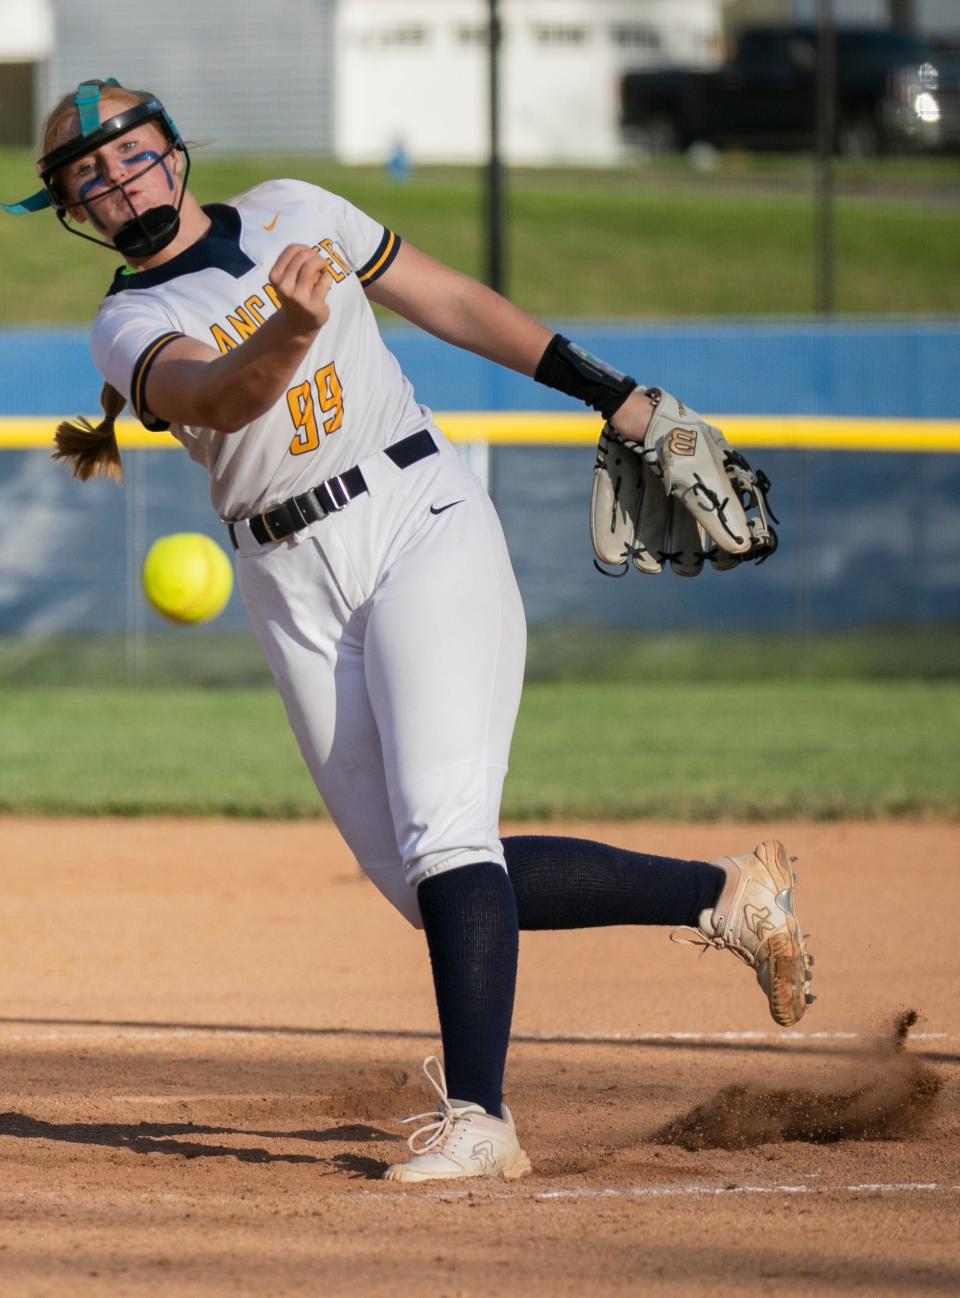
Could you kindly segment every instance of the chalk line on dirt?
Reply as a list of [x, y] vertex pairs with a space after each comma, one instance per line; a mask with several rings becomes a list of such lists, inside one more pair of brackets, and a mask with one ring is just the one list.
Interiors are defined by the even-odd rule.
[[[460, 1200], [475, 1197], [480, 1202], [526, 1197], [542, 1203], [589, 1199], [661, 1199], [695, 1197], [718, 1198], [737, 1195], [788, 1196], [806, 1196], [853, 1195], [873, 1193], [938, 1193], [952, 1195], [960, 1194], [960, 1185], [912, 1182], [848, 1184], [846, 1185], [773, 1184], [767, 1185], [706, 1185], [699, 1183], [674, 1186], [588, 1187], [568, 1187], [524, 1193], [523, 1189], [501, 1190], [480, 1196], [475, 1190], [407, 1190], [391, 1196], [400, 1199]], [[361, 1193], [373, 1196], [375, 1192], [367, 1190]]]
[[[494, 1201], [533, 1202], [546, 1205], [587, 1200], [626, 1200], [645, 1201], [693, 1198], [719, 1199], [738, 1196], [826, 1198], [839, 1195], [854, 1197], [873, 1194], [935, 1194], [953, 1196], [960, 1194], [960, 1185], [935, 1182], [892, 1182], [845, 1184], [782, 1184], [710, 1185], [699, 1182], [677, 1185], [591, 1186], [536, 1189], [530, 1183], [493, 1187], [489, 1181], [468, 1189], [412, 1187], [403, 1189], [395, 1183], [385, 1183], [374, 1189], [347, 1190], [340, 1192], [317, 1189], [315, 1199], [365, 1200], [369, 1205], [430, 1201], [434, 1203], [472, 1201], [479, 1205]], [[114, 1207], [125, 1204], [148, 1208], [159, 1203], [175, 1205], [195, 1201], [195, 1192], [160, 1191], [125, 1191], [112, 1188], [92, 1199], [107, 1202]], [[31, 1190], [0, 1194], [1, 1204], [43, 1203], [75, 1207], [75, 1198], [60, 1191]]]
[[[429, 1039], [437, 1036], [436, 1028], [422, 1031], [333, 1027], [326, 1028], [260, 1027], [222, 1025], [158, 1025], [127, 1023], [81, 1025], [67, 1022], [60, 1026], [47, 1022], [33, 1026], [26, 1020], [0, 1022], [0, 1041], [91, 1040], [131, 1037], [140, 1040], [173, 1039], [209, 1035], [251, 1038], [270, 1036], [303, 1037], [341, 1036], [414, 1037]], [[513, 1043], [543, 1044], [602, 1043], [637, 1044], [660, 1042], [723, 1042], [736, 1043], [771, 1042], [796, 1043], [884, 1039], [886, 1034], [843, 1030], [823, 1031], [712, 1031], [665, 1031], [539, 1034], [527, 1032], [513, 1033]], [[911, 1032], [911, 1041], [960, 1041], [960, 1036], [943, 1032]]]

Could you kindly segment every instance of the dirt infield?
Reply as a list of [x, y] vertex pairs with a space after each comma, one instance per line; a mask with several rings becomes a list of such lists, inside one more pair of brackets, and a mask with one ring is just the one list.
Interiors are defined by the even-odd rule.
[[[799, 858], [799, 912], [816, 958], [817, 1003], [795, 1033], [777, 1029], [749, 972], [727, 955], [671, 945], [664, 929], [525, 934], [507, 1093], [535, 1174], [522, 1182], [403, 1187], [377, 1178], [404, 1151], [401, 1118], [431, 1107], [419, 1063], [439, 1048], [425, 946], [368, 885], [325, 823], [0, 820], [4, 889], [0, 974], [0, 1294], [26, 1298], [43, 1295], [345, 1295], [546, 1296], [602, 1294], [954, 1294], [960, 1291], [960, 1020], [957, 998], [960, 826], [925, 823], [681, 827], [656, 823], [547, 827], [683, 857], [742, 851], [775, 832]], [[904, 1042], [908, 1009], [921, 1015]]]

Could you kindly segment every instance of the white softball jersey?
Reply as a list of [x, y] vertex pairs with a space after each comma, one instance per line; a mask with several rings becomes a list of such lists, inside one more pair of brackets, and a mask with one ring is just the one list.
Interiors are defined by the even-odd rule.
[[[93, 327], [93, 355], [103, 376], [123, 393], [148, 429], [166, 428], [144, 405], [145, 383], [152, 361], [171, 339], [187, 334], [225, 351], [239, 346], [277, 309], [267, 272], [289, 243], [312, 245], [331, 265], [330, 316], [281, 401], [237, 434], [175, 425], [169, 430], [210, 473], [212, 501], [221, 519], [232, 523], [238, 586], [283, 700], [292, 730], [327, 810], [371, 881], [412, 924], [421, 925], [415, 885], [434, 874], [476, 862], [505, 863], [499, 833], [500, 800], [522, 685], [526, 635], [523, 608], [500, 525], [487, 493], [434, 423], [382, 340], [363, 288], [388, 269], [399, 248], [399, 237], [333, 194], [293, 180], [266, 183], [230, 202], [205, 208], [214, 224], [206, 237], [157, 270], [117, 275]], [[366, 488], [346, 505], [278, 541], [258, 539], [247, 519], [357, 465]], [[414, 460], [384, 453], [416, 432], [430, 452]]]
[[[213, 223], [208, 235], [161, 267], [136, 273], [119, 270], [95, 320], [91, 337], [94, 362], [105, 379], [124, 395], [148, 430], [168, 429], [210, 473], [213, 505], [222, 519], [243, 519], [343, 471], [370, 453], [431, 424], [431, 413], [417, 404], [411, 385], [383, 341], [363, 289], [387, 270], [401, 245], [398, 237], [339, 196], [297, 180], [267, 182], [228, 202], [204, 208]], [[150, 366], [166, 344], [184, 334], [224, 352], [241, 345], [278, 307], [268, 274], [283, 249], [294, 242], [314, 247], [327, 262], [334, 282], [326, 300], [331, 312], [283, 399], [239, 434], [161, 422], [145, 407], [144, 393]]]

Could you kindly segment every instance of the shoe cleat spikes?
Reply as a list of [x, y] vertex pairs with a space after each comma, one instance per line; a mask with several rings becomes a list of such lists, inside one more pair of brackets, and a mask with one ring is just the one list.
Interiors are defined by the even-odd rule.
[[817, 998], [815, 995], [808, 991], [805, 994], [805, 1002], [807, 1005], [811, 1005], [815, 1003]]

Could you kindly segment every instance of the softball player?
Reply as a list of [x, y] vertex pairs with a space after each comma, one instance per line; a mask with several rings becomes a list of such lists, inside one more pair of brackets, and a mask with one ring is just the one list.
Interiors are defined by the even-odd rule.
[[754, 970], [778, 1023], [794, 1024], [806, 1009], [809, 962], [793, 911], [794, 876], [782, 845], [770, 840], [751, 853], [710, 863], [650, 857], [579, 839], [498, 836], [499, 805], [521, 688], [525, 648], [524, 614], [498, 519], [487, 495], [423, 407], [378, 333], [371, 299], [437, 336], [583, 400], [601, 412], [622, 437], [641, 443], [653, 409], [645, 391], [478, 283], [428, 258], [343, 198], [293, 179], [269, 181], [225, 203], [201, 207], [187, 187], [189, 155], [172, 120], [156, 97], [109, 82], [86, 82], [56, 105], [46, 124], [39, 167], [44, 188], [7, 211], [32, 212], [51, 205], [66, 229], [121, 252], [124, 258], [93, 323], [91, 350], [104, 380], [104, 420], [99, 427], [61, 426], [57, 450], [81, 478], [120, 468], [112, 422], [127, 400], [148, 430], [169, 430], [210, 474], [212, 500], [235, 552], [239, 588], [283, 699], [291, 727], [329, 813], [370, 879], [398, 911], [426, 933], [438, 1005], [445, 1068], [432, 1056], [423, 1067], [439, 1097], [429, 1122], [410, 1138], [411, 1159], [388, 1169], [386, 1178], [407, 1181], [498, 1175], [513, 1179], [531, 1170], [501, 1095], [517, 967], [518, 930], [621, 924], [680, 925], [694, 942], [730, 950]]

